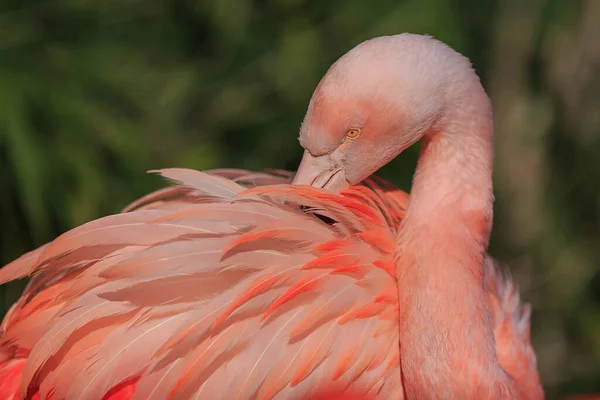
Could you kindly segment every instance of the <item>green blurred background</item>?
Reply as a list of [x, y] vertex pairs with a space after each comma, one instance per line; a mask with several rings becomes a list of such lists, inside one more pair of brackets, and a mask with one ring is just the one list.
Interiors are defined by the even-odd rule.
[[[311, 93], [330, 64], [351, 47], [370, 37], [407, 31], [432, 34], [471, 58], [494, 102], [496, 138], [496, 217], [491, 253], [510, 266], [522, 290], [522, 297], [533, 304], [533, 339], [549, 400], [575, 392], [600, 391], [600, 81], [600, 0], [561, 0], [225, 0], [203, 1], [181, 0], [78, 0], [28, 1], [6, 0], [0, 3], [0, 260], [3, 264], [78, 224], [120, 210], [125, 204], [164, 184], [145, 170], [174, 166], [202, 169], [224, 167], [295, 169], [302, 153], [295, 138]], [[418, 150], [414, 148], [383, 170], [382, 175], [408, 190]], [[23, 282], [0, 287], [0, 316], [19, 295]]]

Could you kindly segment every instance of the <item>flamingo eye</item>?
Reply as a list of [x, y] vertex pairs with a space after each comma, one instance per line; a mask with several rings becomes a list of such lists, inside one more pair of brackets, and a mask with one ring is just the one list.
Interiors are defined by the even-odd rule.
[[361, 131], [359, 128], [352, 128], [347, 131], [345, 136], [350, 139], [355, 139], [360, 135]]

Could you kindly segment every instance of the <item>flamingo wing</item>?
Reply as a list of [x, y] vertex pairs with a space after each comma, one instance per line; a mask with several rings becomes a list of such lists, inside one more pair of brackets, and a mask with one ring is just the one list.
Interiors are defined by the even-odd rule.
[[494, 336], [498, 360], [503, 369], [510, 375], [515, 382], [521, 398], [526, 399], [542, 399], [544, 396], [537, 367], [536, 357], [530, 339], [530, 320], [531, 310], [530, 305], [521, 303], [518, 289], [511, 278], [506, 269], [500, 267], [497, 262], [488, 256], [485, 261], [485, 291], [486, 301], [492, 317], [494, 330]]
[[[163, 173], [188, 189], [177, 207], [155, 206], [158, 198], [134, 211], [97, 220], [65, 233], [40, 251], [32, 265], [16, 275], [13, 269], [0, 270], [0, 280], [14, 279], [30, 273], [47, 279], [45, 289], [35, 293], [20, 307], [23, 314], [51, 313], [29, 353], [22, 374], [22, 386], [27, 396], [88, 399], [99, 398], [135, 384], [135, 398], [302, 398], [334, 383], [340, 389], [392, 398], [402, 398], [398, 354], [397, 304], [392, 259], [395, 228], [387, 224], [394, 218], [369, 205], [376, 193], [359, 189], [338, 197], [321, 190], [284, 185], [246, 189], [228, 178], [186, 170], [169, 170]], [[5, 345], [19, 343], [19, 325], [32, 319], [13, 320], [1, 338]]]
[[[70, 284], [73, 274], [58, 273], [54, 270], [48, 270], [34, 274], [34, 267], [39, 256], [46, 246], [45, 245], [25, 254], [0, 270], [0, 282], [23, 278], [27, 276], [32, 277], [22, 295], [5, 316], [0, 326], [0, 358], [0, 362], [14, 358], [15, 354], [26, 355], [38, 340], [45, 328], [56, 313], [63, 306], [58, 295]], [[141, 198], [127, 206], [122, 212], [128, 212], [132, 210], [175, 210], [194, 204], [212, 202], [219, 199], [205, 192], [201, 192], [192, 187], [180, 185], [160, 189]], [[206, 173], [229, 179], [249, 187], [271, 184], [289, 183], [293, 174], [287, 171], [275, 170], [271, 173], [267, 173], [236, 169], [215, 169]], [[53, 303], [52, 307], [43, 307], [43, 313], [38, 304]], [[13, 334], [1, 334], [9, 329]], [[30, 318], [33, 312], [35, 318]]]

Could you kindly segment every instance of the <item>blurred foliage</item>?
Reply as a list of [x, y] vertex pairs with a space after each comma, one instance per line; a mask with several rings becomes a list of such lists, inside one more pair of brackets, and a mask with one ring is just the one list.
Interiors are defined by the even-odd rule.
[[[499, 0], [491, 1], [469, 0], [238, 0], [198, 1], [184, 0], [26, 1], [6, 0], [0, 4], [0, 258], [3, 264], [78, 224], [113, 212], [163, 183], [143, 171], [172, 165], [200, 169], [226, 167], [295, 169], [301, 154], [295, 137], [313, 88], [332, 62], [360, 41], [374, 36], [407, 31], [432, 34], [471, 58], [494, 102], [496, 123], [496, 222], [491, 253], [510, 266], [522, 288], [523, 298], [533, 303], [533, 339], [549, 400], [570, 392], [600, 391], [600, 162], [600, 84], [599, 73], [600, 2], [593, 0]], [[418, 150], [412, 149], [383, 170], [381, 174], [408, 190]], [[20, 294], [21, 283], [0, 287], [0, 316]]]

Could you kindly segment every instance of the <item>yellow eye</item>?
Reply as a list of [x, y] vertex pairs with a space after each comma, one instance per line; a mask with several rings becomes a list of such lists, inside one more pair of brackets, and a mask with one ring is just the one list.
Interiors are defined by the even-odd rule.
[[352, 128], [354, 129], [349, 129], [346, 133], [346, 137], [350, 139], [354, 139], [358, 137], [360, 135], [361, 131], [359, 128]]

